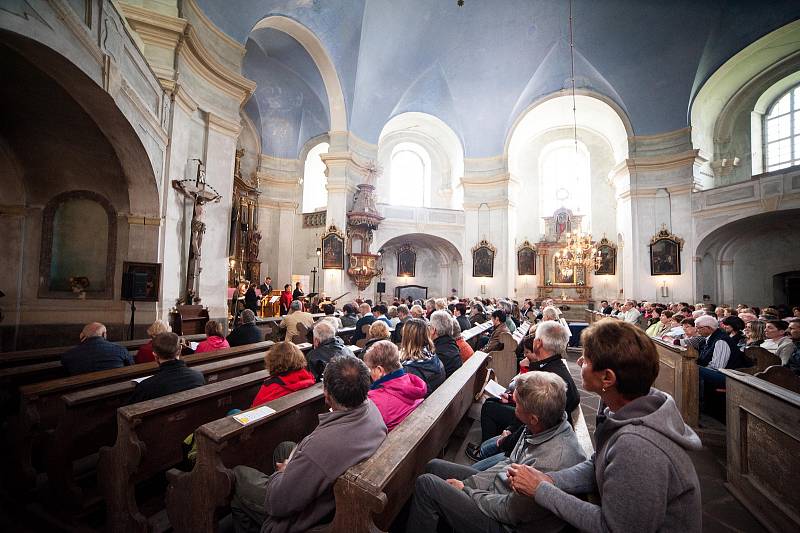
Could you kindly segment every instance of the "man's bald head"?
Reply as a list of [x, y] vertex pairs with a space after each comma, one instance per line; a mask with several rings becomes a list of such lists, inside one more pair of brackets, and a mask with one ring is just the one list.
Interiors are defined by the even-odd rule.
[[102, 323], [94, 322], [86, 325], [83, 329], [80, 335], [80, 341], [82, 342], [89, 338], [96, 337], [106, 337], [106, 327]]

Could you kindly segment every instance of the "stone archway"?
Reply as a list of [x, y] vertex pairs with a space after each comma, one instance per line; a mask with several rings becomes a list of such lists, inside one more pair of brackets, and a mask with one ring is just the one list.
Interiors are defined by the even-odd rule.
[[[437, 236], [419, 233], [410, 233], [393, 237], [379, 244], [377, 249], [382, 251], [382, 259], [384, 267], [384, 273], [383, 278], [386, 284], [386, 293], [389, 297], [394, 294], [394, 288], [403, 285], [420, 285], [428, 287], [428, 293], [430, 297], [449, 297], [453, 288], [460, 295], [463, 288], [463, 259], [459, 251], [452, 243], [445, 239]], [[410, 243], [417, 255], [415, 277], [397, 277], [397, 253], [400, 247]]]

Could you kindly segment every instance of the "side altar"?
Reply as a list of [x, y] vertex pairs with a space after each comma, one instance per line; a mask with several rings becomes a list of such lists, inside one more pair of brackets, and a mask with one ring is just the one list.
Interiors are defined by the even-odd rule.
[[590, 236], [585, 236], [582, 232], [583, 215], [573, 214], [571, 210], [562, 207], [555, 211], [552, 216], [544, 217], [545, 233], [539, 242], [534, 245], [538, 264], [537, 273], [537, 295], [539, 299], [551, 298], [559, 305], [570, 305], [583, 306], [592, 301], [592, 292], [591, 277], [595, 268], [594, 263], [595, 249]]

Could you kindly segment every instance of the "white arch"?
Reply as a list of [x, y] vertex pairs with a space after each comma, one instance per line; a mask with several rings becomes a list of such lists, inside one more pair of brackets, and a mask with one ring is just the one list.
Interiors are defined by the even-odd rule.
[[327, 93], [330, 112], [330, 119], [331, 131], [347, 131], [347, 117], [345, 101], [339, 78], [332, 60], [319, 38], [305, 26], [294, 20], [285, 16], [277, 15], [272, 15], [261, 20], [252, 28], [251, 33], [257, 29], [268, 28], [279, 30], [287, 34], [299, 42], [309, 54], [319, 70]]
[[[629, 119], [622, 109], [613, 101], [601, 95], [588, 91], [576, 91], [576, 119], [578, 128], [592, 131], [606, 139], [610, 145], [617, 163], [628, 157], [628, 138], [633, 136], [633, 130]], [[573, 125], [572, 97], [561, 92], [557, 92], [543, 97], [534, 102], [519, 115], [509, 130], [504, 149], [504, 154], [507, 162], [512, 151], [516, 149], [517, 145], [536, 136], [556, 128]]]

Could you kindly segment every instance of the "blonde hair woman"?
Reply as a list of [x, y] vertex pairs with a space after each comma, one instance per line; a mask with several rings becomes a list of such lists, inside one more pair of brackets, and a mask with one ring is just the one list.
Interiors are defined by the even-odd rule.
[[433, 344], [428, 333], [428, 325], [424, 319], [412, 318], [405, 323], [400, 348], [400, 357], [405, 371], [419, 377], [427, 384], [427, 398], [437, 387], [443, 383], [446, 377], [444, 367], [437, 355], [433, 353]]

